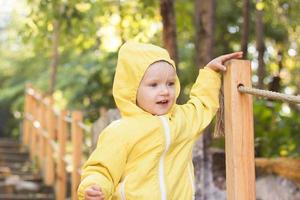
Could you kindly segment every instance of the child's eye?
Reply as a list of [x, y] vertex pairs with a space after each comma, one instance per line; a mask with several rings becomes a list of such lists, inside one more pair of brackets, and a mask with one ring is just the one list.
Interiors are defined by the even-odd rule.
[[157, 83], [152, 83], [148, 85], [151, 87], [156, 87], [157, 85]]
[[170, 82], [169, 81], [168, 86], [174, 86], [175, 84], [175, 82]]

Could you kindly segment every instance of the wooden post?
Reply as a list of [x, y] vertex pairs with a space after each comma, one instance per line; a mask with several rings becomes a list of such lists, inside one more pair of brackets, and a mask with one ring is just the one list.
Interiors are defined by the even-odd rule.
[[27, 118], [27, 117], [31, 110], [30, 109], [30, 95], [28, 93], [29, 88], [30, 90], [30, 86], [28, 85], [26, 85], [25, 91], [25, 95], [24, 112], [23, 128], [22, 143], [24, 146], [28, 146], [29, 142], [29, 136], [30, 122]]
[[31, 87], [28, 87], [26, 92], [27, 100], [28, 101], [25, 114], [27, 114], [27, 117], [31, 117], [27, 119], [26, 120], [26, 115], [25, 117], [27, 124], [26, 122], [25, 126], [24, 135], [25, 133], [23, 140], [24, 138], [24, 143], [27, 147], [27, 150], [28, 148], [30, 154], [30, 158], [32, 158], [31, 151], [31, 143], [33, 139], [33, 134], [34, 128], [33, 123], [33, 119], [34, 101], [34, 97], [32, 96], [33, 90]]
[[81, 165], [82, 146], [83, 132], [81, 128], [79, 126], [78, 122], [82, 122], [82, 113], [78, 111], [74, 111], [72, 114], [72, 123], [71, 127], [72, 137], [72, 142], [73, 152], [72, 157], [73, 155], [73, 159], [72, 166], [73, 164], [72, 177], [72, 200], [77, 200], [77, 189], [79, 185], [80, 181], [80, 176], [79, 172]]
[[53, 150], [51, 144], [54, 137], [55, 127], [55, 115], [53, 111], [53, 100], [51, 96], [49, 99], [49, 105], [48, 105], [46, 113], [47, 117], [47, 130], [48, 136], [46, 144], [46, 160], [45, 177], [44, 181], [46, 185], [50, 186], [53, 185], [54, 181], [54, 167]]
[[43, 176], [43, 167], [42, 169], [43, 164], [42, 159], [43, 159], [42, 154], [42, 149], [41, 151], [42, 145], [42, 112], [42, 104], [39, 98], [37, 101], [37, 121], [39, 125], [36, 130], [36, 136], [37, 138], [36, 143], [36, 147], [35, 149], [37, 157], [38, 168], [42, 174]]
[[36, 154], [37, 154], [35, 150], [36, 150], [37, 131], [35, 122], [37, 119], [37, 100], [33, 95], [32, 97], [33, 101], [32, 106], [32, 114], [33, 118], [32, 127], [31, 135], [30, 148], [30, 152], [31, 160], [35, 162], [36, 162]]
[[63, 112], [62, 110], [59, 117], [58, 136], [59, 151], [58, 155], [57, 172], [56, 192], [56, 199], [59, 200], [65, 200], [66, 198], [66, 167], [65, 160], [64, 160], [66, 152], [65, 147], [66, 147], [67, 131], [67, 123], [65, 120], [67, 113], [64, 109]]
[[229, 200], [255, 200], [255, 176], [254, 153], [254, 144], [253, 121], [253, 109], [252, 96], [247, 94], [240, 93], [237, 88], [240, 83], [247, 87], [251, 87], [251, 66], [249, 61], [243, 60], [232, 60], [227, 63], [227, 70], [224, 76], [224, 93], [225, 115], [225, 137], [226, 159], [226, 176], [227, 198]]
[[32, 156], [31, 148], [34, 132], [33, 134], [34, 130], [33, 122], [34, 122], [33, 120], [32, 122], [33, 118], [34, 102], [34, 99], [32, 95], [30, 95], [29, 98], [29, 113], [31, 117], [31, 121], [29, 123], [28, 134], [29, 138], [28, 136], [28, 147], [30, 158], [31, 160]]
[[45, 117], [46, 110], [46, 106], [44, 102], [44, 99], [41, 99], [39, 103], [40, 103], [39, 112], [39, 120], [40, 124], [39, 135], [39, 162], [43, 177], [45, 177], [46, 166], [45, 162], [46, 148], [46, 139], [44, 135], [44, 131], [46, 130], [46, 121]]
[[33, 111], [32, 112], [34, 104], [33, 101], [34, 101], [32, 96], [30, 95], [28, 95], [28, 113], [31, 118], [32, 119], [29, 119], [27, 120], [28, 128], [26, 131], [27, 133], [28, 138], [27, 142], [28, 150], [30, 147], [30, 145], [32, 138], [33, 125], [32, 122], [33, 124], [32, 118], [33, 114], [32, 115]]

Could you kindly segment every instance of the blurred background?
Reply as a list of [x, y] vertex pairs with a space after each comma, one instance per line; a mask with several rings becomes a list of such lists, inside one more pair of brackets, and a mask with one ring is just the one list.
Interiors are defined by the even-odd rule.
[[[104, 110], [116, 108], [112, 96], [112, 85], [117, 59], [118, 48], [127, 40], [134, 40], [140, 42], [149, 42], [166, 48], [176, 63], [181, 84], [182, 92], [179, 98], [179, 103], [185, 102], [199, 69], [216, 56], [235, 51], [244, 51], [244, 58], [251, 61], [253, 87], [294, 95], [300, 94], [300, 36], [300, 0], [162, 0], [158, 1], [148, 0], [0, 0], [0, 141], [4, 138], [19, 138], [22, 134], [22, 124], [24, 116], [25, 87], [29, 84], [46, 96], [52, 96], [55, 101], [55, 108], [62, 110], [80, 110], [83, 114], [84, 124], [90, 127], [97, 127], [95, 121], [105, 115]], [[255, 155], [264, 159], [259, 162], [256, 158], [256, 165], [270, 173], [276, 173], [293, 180], [296, 184], [271, 176], [256, 180], [257, 199], [283, 199], [292, 200], [300, 198], [299, 186], [300, 182], [299, 166], [300, 144], [300, 105], [280, 102], [254, 97]], [[199, 153], [195, 153], [194, 158], [196, 177], [203, 183], [197, 184], [196, 199], [225, 199], [225, 181], [224, 138], [204, 138]], [[1, 174], [13, 170], [5, 168], [6, 164], [1, 167]], [[5, 145], [2, 150], [2, 157], [7, 153]], [[89, 155], [90, 149], [86, 149], [85, 156]], [[205, 155], [212, 155], [213, 165], [209, 161], [211, 157]], [[261, 176], [261, 171], [257, 169], [257, 176]], [[72, 153], [77, 146], [71, 149], [67, 151]], [[91, 140], [86, 145], [91, 148]], [[218, 148], [208, 152], [208, 148]], [[36, 150], [40, 152], [41, 144]], [[89, 140], [94, 136], [88, 135]], [[105, 124], [110, 120], [105, 119]], [[212, 170], [214, 175], [209, 175]], [[33, 155], [31, 161], [35, 161]]]
[[[299, 0], [226, 0], [219, 1], [211, 0], [163, 0], [159, 1], [145, 0], [26, 0], [0, 0], [0, 137], [19, 137], [21, 124], [23, 113], [25, 84], [30, 83], [34, 87], [47, 94], [53, 95], [59, 108], [76, 109], [84, 111], [85, 123], [92, 124], [99, 116], [99, 107], [114, 108], [111, 88], [117, 60], [117, 51], [121, 44], [128, 40], [153, 43], [167, 48], [176, 63], [182, 86], [181, 103], [186, 100], [191, 86], [196, 77], [198, 69], [202, 67], [212, 58], [222, 54], [240, 50], [244, 51], [244, 58], [251, 61], [253, 74], [252, 79], [254, 87], [295, 95], [300, 93], [300, 56], [299, 52], [300, 38], [300, 5]], [[300, 155], [300, 109], [299, 105], [270, 101], [254, 97], [254, 111], [256, 156], [270, 157], [287, 156], [295, 157]], [[219, 147], [225, 146], [222, 138], [212, 143]]]

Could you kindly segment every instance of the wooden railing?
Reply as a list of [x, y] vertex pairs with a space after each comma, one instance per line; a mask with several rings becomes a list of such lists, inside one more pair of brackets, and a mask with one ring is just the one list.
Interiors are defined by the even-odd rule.
[[[27, 85], [25, 95], [23, 133], [22, 142], [24, 146], [28, 147], [31, 160], [35, 162], [42, 175], [45, 184], [54, 188], [57, 200], [63, 200], [67, 198], [67, 191], [71, 191], [71, 199], [76, 200], [77, 198], [76, 192], [80, 181], [80, 168], [82, 164], [83, 146], [84, 133], [90, 132], [90, 128], [83, 123], [83, 115], [80, 111], [54, 110], [54, 101], [52, 97], [43, 96], [42, 93], [35, 90], [29, 85]], [[71, 173], [71, 180], [68, 179], [68, 173]]]

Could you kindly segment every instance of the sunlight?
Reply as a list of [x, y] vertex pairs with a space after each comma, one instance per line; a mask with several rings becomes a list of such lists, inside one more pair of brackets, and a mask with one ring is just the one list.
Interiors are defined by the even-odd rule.
[[227, 29], [229, 33], [233, 34], [239, 32], [239, 27], [237, 26], [228, 26]]
[[249, 44], [248, 47], [248, 52], [251, 54], [255, 54], [256, 53], [256, 49], [255, 45], [251, 44]]
[[254, 83], [258, 83], [258, 76], [257, 75], [253, 75], [252, 78], [252, 82]]
[[98, 29], [97, 34], [98, 37], [101, 38], [101, 46], [105, 51], [109, 52], [113, 52], [117, 50], [120, 46], [122, 42], [120, 37], [119, 34], [118, 25], [120, 22], [120, 16], [117, 14], [113, 14], [111, 17], [110, 23], [105, 26], [102, 26], [102, 27]]
[[103, 27], [99, 30], [98, 29], [97, 35], [102, 37], [102, 40], [101, 45], [103, 48], [105, 50], [109, 52], [113, 52], [117, 50], [121, 44], [121, 40], [119, 36], [115, 27], [116, 26], [110, 25], [109, 26]]
[[290, 116], [291, 112], [291, 110], [288, 104], [287, 103], [283, 103], [282, 105], [281, 112], [280, 113], [284, 116]]
[[9, 0], [11, 1], [4, 0], [0, 0], [0, 28], [2, 28], [8, 25], [10, 20], [10, 16], [13, 10], [15, 3], [16, 5], [16, 0]]
[[254, 69], [254, 71], [258, 69], [258, 64], [257, 60], [254, 60], [254, 58], [251, 62], [251, 67], [253, 71]]
[[295, 57], [297, 55], [297, 51], [295, 49], [291, 48], [288, 50], [288, 55], [292, 57]]
[[90, 11], [91, 5], [90, 3], [77, 3], [75, 6], [76, 9], [80, 12], [87, 12], [89, 9]]
[[162, 29], [162, 23], [160, 22], [154, 22], [150, 24], [149, 31], [149, 36], [152, 37], [154, 36], [152, 35], [154, 35], [159, 31]]
[[291, 87], [286, 87], [284, 90], [285, 95], [286, 94], [293, 95], [293, 94], [295, 90], [296, 89], [294, 89]]

